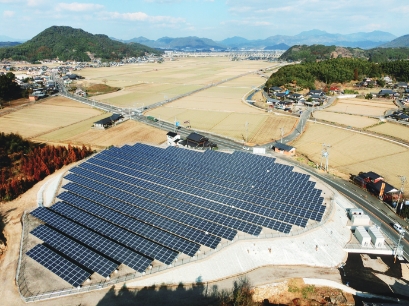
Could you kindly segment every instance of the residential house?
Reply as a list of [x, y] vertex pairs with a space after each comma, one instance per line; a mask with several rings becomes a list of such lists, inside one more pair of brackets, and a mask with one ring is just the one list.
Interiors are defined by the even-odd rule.
[[399, 96], [399, 94], [394, 91], [390, 89], [383, 89], [378, 92], [378, 96], [383, 97], [392, 97]]
[[281, 100], [285, 98], [290, 94], [286, 92], [280, 92], [275, 94], [276, 99], [280, 99]]
[[272, 148], [276, 153], [280, 153], [286, 155], [291, 156], [295, 155], [295, 147], [290, 146], [282, 143], [277, 142], [272, 145]]
[[308, 94], [310, 96], [316, 96], [325, 97], [325, 93], [321, 90], [310, 90]]
[[114, 114], [109, 117], [102, 119], [96, 122], [94, 122], [93, 127], [99, 129], [105, 129], [110, 127], [118, 122], [119, 122], [123, 121], [124, 117], [120, 114]]
[[174, 132], [169, 131], [166, 135], [167, 135], [167, 145], [170, 146], [177, 146], [177, 145], [181, 138], [180, 139], [180, 135]]
[[270, 94], [274, 94], [282, 91], [282, 88], [274, 86], [269, 88], [269, 92]]
[[305, 98], [304, 97], [302, 94], [297, 93], [293, 93], [289, 95], [288, 98], [292, 100], [297, 102]]

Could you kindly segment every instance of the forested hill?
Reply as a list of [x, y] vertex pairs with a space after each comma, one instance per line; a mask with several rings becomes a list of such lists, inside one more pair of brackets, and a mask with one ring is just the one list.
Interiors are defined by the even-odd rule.
[[378, 63], [374, 63], [367, 60], [350, 58], [338, 58], [334, 59], [315, 62], [304, 62], [300, 64], [282, 66], [277, 72], [272, 74], [266, 83], [266, 89], [275, 86], [283, 86], [291, 90], [296, 89], [300, 90], [304, 88], [315, 89], [315, 81], [323, 82], [328, 85], [335, 83], [342, 83], [349, 82], [353, 80], [358, 81], [365, 77], [377, 78], [380, 85], [383, 86], [382, 76], [387, 75], [398, 81], [409, 82], [409, 61], [405, 60], [401, 60]]
[[0, 49], [0, 59], [26, 60], [32, 62], [44, 59], [51, 59], [85, 61], [89, 61], [90, 57], [88, 53], [92, 54], [94, 58], [100, 58], [103, 60], [116, 60], [124, 57], [139, 56], [144, 55], [145, 52], [158, 54], [158, 51], [141, 44], [135, 43], [125, 44], [117, 41], [111, 40], [108, 36], [99, 34], [95, 35], [82, 30], [66, 26], [53, 26], [48, 28], [30, 40], [22, 44], [17, 46]]
[[306, 45], [294, 45], [283, 54], [279, 59], [290, 61], [294, 61], [313, 62], [317, 60], [324, 60], [334, 58], [356, 58], [367, 59], [372, 62], [384, 62], [394, 60], [401, 60], [409, 58], [409, 48], [377, 48], [366, 50], [358, 48], [349, 48], [333, 46], [315, 45], [308, 46]]

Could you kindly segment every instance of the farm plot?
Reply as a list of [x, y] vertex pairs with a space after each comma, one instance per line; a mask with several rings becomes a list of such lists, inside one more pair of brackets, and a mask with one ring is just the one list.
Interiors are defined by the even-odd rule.
[[68, 139], [91, 129], [94, 122], [108, 117], [112, 115], [111, 113], [106, 113], [93, 117], [89, 118], [80, 122], [78, 122], [68, 126], [60, 128], [54, 131], [36, 137], [34, 140], [42, 141], [47, 142], [67, 142]]
[[0, 124], [0, 131], [7, 133], [18, 133], [25, 138], [35, 137], [72, 124], [100, 115], [101, 111], [92, 108], [86, 105], [61, 97], [53, 97], [44, 102], [21, 109], [1, 117]]
[[159, 144], [166, 142], [166, 132], [138, 122], [132, 121], [127, 121], [106, 130], [90, 129], [82, 133], [78, 134], [66, 139], [65, 142], [76, 144], [84, 144], [89, 145], [92, 147], [107, 147], [111, 145], [118, 146], [126, 144], [131, 144], [138, 142], [160, 145]]
[[296, 147], [298, 152], [303, 154], [316, 163], [320, 162], [321, 157], [322, 143], [331, 145], [329, 152], [329, 168], [335, 169], [346, 174], [356, 174], [362, 171], [373, 171], [381, 175], [391, 184], [395, 186], [400, 186], [400, 181], [397, 175], [402, 175], [409, 176], [409, 163], [405, 162], [409, 159], [409, 150], [405, 147], [382, 140], [374, 137], [363, 135], [347, 130], [318, 124], [308, 123], [306, 132], [298, 139], [291, 144]]
[[[286, 134], [290, 133], [294, 127], [297, 119], [290, 116], [281, 116], [270, 114], [266, 114], [265, 111], [248, 105], [242, 102], [242, 97], [254, 87], [264, 83], [264, 79], [257, 75], [247, 75], [222, 84], [199, 92], [147, 112], [146, 115], [150, 115], [171, 122], [178, 121], [182, 123], [188, 120], [194, 130], [201, 130], [211, 132], [241, 141], [247, 139], [249, 143], [256, 144], [268, 143], [281, 136], [279, 126], [284, 128]], [[246, 129], [246, 121], [248, 124]]]
[[337, 99], [336, 104], [326, 109], [326, 111], [331, 112], [343, 113], [357, 115], [367, 116], [372, 117], [383, 116], [386, 110], [393, 109], [397, 109], [392, 100], [376, 100], [354, 99]]
[[[116, 86], [124, 89], [118, 92], [94, 97], [94, 99], [123, 107], [133, 107], [137, 104], [143, 104], [148, 105], [160, 101], [171, 98], [178, 95], [190, 92], [196, 89], [251, 71], [266, 67], [271, 64], [261, 61], [246, 61], [234, 62], [226, 58], [219, 57], [215, 58], [185, 58], [174, 61], [165, 62], [161, 64], [139, 64], [116, 67], [92, 69], [83, 69], [80, 74], [86, 78], [82, 83], [90, 84], [106, 82], [109, 86]], [[265, 81], [258, 76], [259, 82], [256, 84], [259, 85]], [[237, 84], [234, 86], [245, 86], [249, 84]]]
[[347, 114], [336, 113], [325, 111], [317, 111], [315, 112], [314, 113], [314, 118], [327, 121], [336, 123], [357, 128], [364, 128], [375, 124], [380, 121], [379, 120], [362, 116]]
[[409, 127], [407, 126], [403, 126], [399, 124], [396, 124], [387, 122], [370, 128], [368, 130], [376, 132], [382, 134], [387, 135], [401, 139], [408, 141], [409, 141]]

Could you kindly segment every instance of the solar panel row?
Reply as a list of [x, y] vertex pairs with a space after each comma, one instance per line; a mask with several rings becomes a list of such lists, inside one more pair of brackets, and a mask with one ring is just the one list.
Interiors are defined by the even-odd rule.
[[26, 254], [33, 259], [75, 287], [79, 287], [84, 281], [90, 277], [91, 273], [81, 268], [58, 254], [47, 247], [43, 245], [37, 245], [26, 253]]
[[[193, 257], [200, 248], [200, 245], [181, 238], [144, 223], [118, 212], [92, 202], [72, 193], [64, 192], [57, 197], [71, 205], [89, 212], [98, 217], [109, 221], [116, 225], [121, 227], [169, 248], [186, 254]], [[75, 188], [69, 188], [69, 190], [76, 189], [74, 183], [69, 185]]]
[[[112, 178], [125, 181], [134, 185], [132, 188], [136, 194], [133, 196], [129, 195], [125, 196], [121, 199], [135, 205], [142, 205], [146, 204], [139, 196], [143, 191], [143, 189], [153, 191], [150, 200], [157, 200], [157, 202], [163, 201], [167, 205], [204, 219], [235, 229], [257, 236], [261, 231], [261, 227], [253, 224], [224, 215], [219, 214], [213, 210], [204, 202], [199, 203], [196, 205], [190, 205], [193, 204], [182, 200], [178, 195], [183, 193], [176, 191], [173, 196], [169, 193], [168, 189], [153, 183], [129, 176], [125, 176], [115, 171], [99, 167], [88, 163], [84, 163], [78, 168], [72, 170], [77, 174], [77, 170], [82, 168], [84, 172], [93, 172], [96, 179], [95, 175], [101, 179], [105, 176], [107, 179]], [[122, 188], [125, 188], [126, 184], [121, 184]], [[153, 209], [157, 209], [157, 204], [153, 203], [155, 207]]]
[[114, 260], [120, 263], [122, 263], [139, 272], [144, 272], [152, 262], [152, 259], [141, 255], [136, 252], [121, 245], [74, 222], [58, 214], [47, 208], [37, 208], [30, 214], [46, 223], [53, 228], [55, 228], [69, 237], [86, 245], [90, 248], [97, 251]]
[[[312, 188], [315, 183], [307, 180], [303, 180], [303, 178], [307, 179], [308, 176], [294, 172], [292, 174], [298, 176], [296, 184], [292, 184], [287, 191], [283, 183], [286, 184], [288, 174], [284, 181], [281, 176], [278, 176], [280, 185], [274, 189], [274, 181], [278, 178], [274, 176], [259, 185], [255, 184], [259, 179], [261, 173], [246, 182], [241, 175], [239, 182], [235, 182], [238, 187], [236, 190], [258, 196], [262, 196], [271, 195], [267, 198], [287, 204], [299, 205], [313, 196], [319, 201], [320, 190], [313, 190]], [[128, 147], [118, 153], [117, 150], [104, 152], [95, 158], [109, 158], [110, 161], [121, 156], [126, 159], [126, 163], [137, 163], [142, 161], [145, 164], [153, 163], [157, 165], [166, 160], [167, 156], [163, 156], [164, 152], [159, 155], [155, 155], [156, 151], [152, 153], [155, 149], [149, 149], [149, 152], [133, 152]], [[218, 182], [218, 185], [225, 185], [221, 187], [230, 187], [232, 177], [234, 177], [234, 173], [225, 174], [216, 172], [225, 165], [222, 165], [212, 172], [206, 167], [203, 172], [201, 169], [197, 170], [201, 166], [193, 167], [188, 171], [180, 172], [184, 167], [179, 160], [172, 160], [167, 164], [161, 164], [167, 168], [172, 168], [171, 173], [173, 174], [178, 171], [185, 177], [190, 175], [196, 177], [190, 177], [189, 180], [199, 177], [205, 177], [206, 181], [211, 182], [219, 179], [208, 175], [209, 173], [213, 175], [224, 175], [223, 180]], [[178, 163], [182, 165], [176, 168]], [[202, 171], [197, 175], [196, 171]], [[169, 148], [166, 150], [159, 150], [166, 152]], [[136, 158], [130, 158], [131, 156]], [[288, 166], [283, 166], [289, 168]]]
[[93, 271], [97, 272], [104, 277], [108, 277], [118, 266], [118, 264], [82, 245], [70, 238], [54, 230], [46, 225], [41, 225], [30, 232], [30, 233], [65, 255]]
[[[186, 213], [184, 209], [178, 210], [172, 209], [166, 206], [171, 199], [168, 197], [163, 197], [156, 193], [150, 190], [138, 188], [138, 194], [135, 194], [135, 187], [141, 187], [117, 180], [113, 177], [109, 178], [98, 174], [99, 182], [95, 180], [95, 174], [91, 171], [87, 171], [80, 168], [76, 168], [64, 178], [70, 181], [93, 189], [103, 194], [110, 187], [110, 195], [107, 196], [116, 200], [113, 202], [109, 199], [98, 198], [98, 203], [112, 208], [132, 216], [149, 224], [161, 226], [168, 219], [175, 221], [180, 224], [184, 224], [232, 241], [237, 231], [228, 228]], [[198, 240], [197, 242], [205, 245], [211, 247], [214, 239], [210, 236], [206, 236], [205, 241]], [[202, 239], [202, 236], [196, 234], [194, 239]], [[123, 206], [123, 204], [133, 205], [131, 207]], [[96, 202], [96, 197], [92, 199]], [[162, 228], [166, 231], [166, 226]], [[210, 243], [206, 241], [211, 239]], [[220, 239], [215, 241], [219, 243]], [[161, 218], [165, 218], [164, 222]], [[104, 195], [98, 195], [99, 197]]]
[[171, 264], [179, 253], [171, 250], [149, 240], [143, 238], [135, 234], [92, 215], [62, 202], [58, 202], [50, 208], [54, 211], [100, 234], [108, 237], [140, 253], [167, 264]]
[[[237, 203], [248, 206], [253, 205], [257, 205], [257, 207], [246, 209], [267, 216], [270, 216], [261, 210], [268, 208], [276, 211], [293, 214], [300, 215], [300, 212], [306, 219], [313, 215], [314, 208], [319, 209], [320, 204], [310, 205], [306, 208], [300, 207], [303, 204], [293, 205], [283, 204], [272, 200], [259, 198], [253, 195], [245, 194], [235, 190], [225, 188], [214, 184], [203, 182], [195, 182], [195, 178], [189, 178], [188, 182], [185, 178], [177, 177], [172, 173], [163, 172], [159, 174], [162, 178], [169, 180], [169, 185], [179, 184], [185, 187], [180, 188], [185, 188], [188, 186], [195, 188], [196, 192], [201, 194], [203, 192], [208, 193], [207, 198], [214, 199], [229, 201], [233, 206], [240, 206]], [[106, 156], [107, 162], [115, 163], [112, 160], [114, 157]], [[155, 168], [154, 176], [158, 175], [158, 169]], [[284, 221], [284, 216], [279, 218]], [[144, 173], [149, 170], [145, 168]], [[137, 171], [135, 167], [131, 168]], [[253, 202], [250, 205], [249, 201]], [[117, 167], [118, 163], [114, 166]]]
[[[230, 201], [226, 199], [218, 200], [216, 196], [205, 194], [197, 195], [192, 188], [188, 186], [184, 186], [183, 189], [162, 178], [153, 176], [146, 175], [142, 173], [136, 173], [131, 169], [121, 166], [117, 166], [124, 175], [131, 177], [153, 183], [157, 186], [152, 186], [152, 190], [156, 190], [163, 194], [174, 197], [189, 203], [204, 207], [223, 214], [255, 224], [266, 227], [286, 233], [290, 232], [291, 226], [280, 221], [270, 219], [261, 215], [259, 215], [250, 210], [243, 210], [247, 204], [245, 203], [241, 204], [233, 199]], [[90, 163], [99, 168], [101, 172], [103, 167], [109, 167], [108, 163], [93, 159], [82, 164], [81, 167], [86, 168]], [[128, 178], [124, 177], [124, 181]], [[140, 177], [136, 177], [137, 174]]]

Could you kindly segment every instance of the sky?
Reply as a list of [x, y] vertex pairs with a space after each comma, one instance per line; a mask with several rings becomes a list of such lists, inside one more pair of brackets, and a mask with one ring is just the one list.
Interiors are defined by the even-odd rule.
[[333, 33], [347, 34], [359, 32], [370, 32], [376, 30], [388, 32], [396, 36], [409, 34], [408, 26], [406, 21], [409, 14], [409, 0], [389, 0], [385, 1], [363, 0], [252, 0], [91, 0], [73, 2], [56, 0], [0, 0], [0, 36], [6, 36], [16, 39], [29, 39], [51, 26], [69, 26], [82, 29], [93, 34], [103, 34], [120, 39], [129, 39], [141, 36], [151, 39], [157, 39], [164, 36], [173, 37], [195, 36], [208, 38], [218, 41], [235, 36], [251, 39], [263, 39], [275, 35], [295, 35], [303, 31], [317, 29]]

